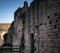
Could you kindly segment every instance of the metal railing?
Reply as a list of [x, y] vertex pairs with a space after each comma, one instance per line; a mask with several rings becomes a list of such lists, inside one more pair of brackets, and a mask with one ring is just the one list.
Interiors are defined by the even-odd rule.
[[[6, 45], [8, 46], [0, 46], [0, 53], [24, 53], [24, 50], [18, 45], [10, 46]], [[44, 45], [44, 47], [49, 47], [53, 49], [54, 51], [54, 48], [58, 50], [58, 52], [56, 53], [60, 53], [60, 47], [52, 46]]]
[[0, 46], [0, 53], [20, 53], [20, 51], [21, 51], [19, 46], [15, 45], [16, 46]]

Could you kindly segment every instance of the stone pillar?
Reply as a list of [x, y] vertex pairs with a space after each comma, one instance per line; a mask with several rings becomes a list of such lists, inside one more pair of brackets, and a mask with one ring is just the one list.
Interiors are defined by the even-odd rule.
[[30, 43], [29, 39], [28, 28], [28, 12], [26, 11], [25, 23], [25, 29], [24, 33], [25, 41], [25, 53], [30, 53], [30, 46], [29, 41]]
[[35, 3], [34, 10], [35, 14], [34, 12], [35, 21], [34, 28], [35, 26], [34, 30], [35, 36], [34, 34], [35, 42], [35, 49], [36, 47], [35, 53], [39, 53], [40, 51], [40, 40], [39, 27], [39, 20], [40, 22], [39, 17], [40, 19], [39, 14], [39, 8], [38, 4], [40, 3], [36, 2]]

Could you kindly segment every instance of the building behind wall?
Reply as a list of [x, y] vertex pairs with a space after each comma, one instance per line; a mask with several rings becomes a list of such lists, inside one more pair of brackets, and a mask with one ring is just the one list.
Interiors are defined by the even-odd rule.
[[14, 16], [14, 30], [15, 34], [13, 38], [13, 45], [19, 45], [19, 46], [21, 50], [21, 52], [28, 53], [60, 53], [60, 5], [59, 7], [60, 3], [60, 0], [36, 0], [32, 1], [32, 2], [28, 8], [28, 4], [26, 0], [24, 3], [24, 6], [21, 8], [19, 8], [15, 11]]

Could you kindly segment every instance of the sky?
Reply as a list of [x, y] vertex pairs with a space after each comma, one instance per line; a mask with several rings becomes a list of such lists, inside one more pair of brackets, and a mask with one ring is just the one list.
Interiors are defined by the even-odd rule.
[[[14, 12], [18, 9], [16, 8], [23, 7], [24, 3], [25, 0], [0, 0], [0, 23], [12, 23], [12, 22], [14, 19]], [[32, 0], [27, 0], [28, 4], [30, 4]]]

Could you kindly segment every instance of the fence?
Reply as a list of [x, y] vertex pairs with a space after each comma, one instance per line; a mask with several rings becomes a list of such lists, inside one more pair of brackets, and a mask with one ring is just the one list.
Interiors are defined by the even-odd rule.
[[0, 53], [20, 53], [21, 51], [19, 46], [0, 46]]
[[[18, 45], [14, 45], [16, 46], [0, 46], [0, 53], [23, 53], [24, 51], [25, 50], [22, 51], [21, 47]], [[60, 47], [58, 47], [52, 46], [52, 49], [53, 48], [57, 48], [58, 52], [55, 53], [60, 53]], [[49, 47], [49, 46], [45, 46], [48, 47]], [[49, 53], [50, 53], [50, 52], [49, 51]], [[53, 53], [54, 53], [54, 52], [53, 51]], [[51, 47], [51, 46], [50, 46], [50, 47]]]

